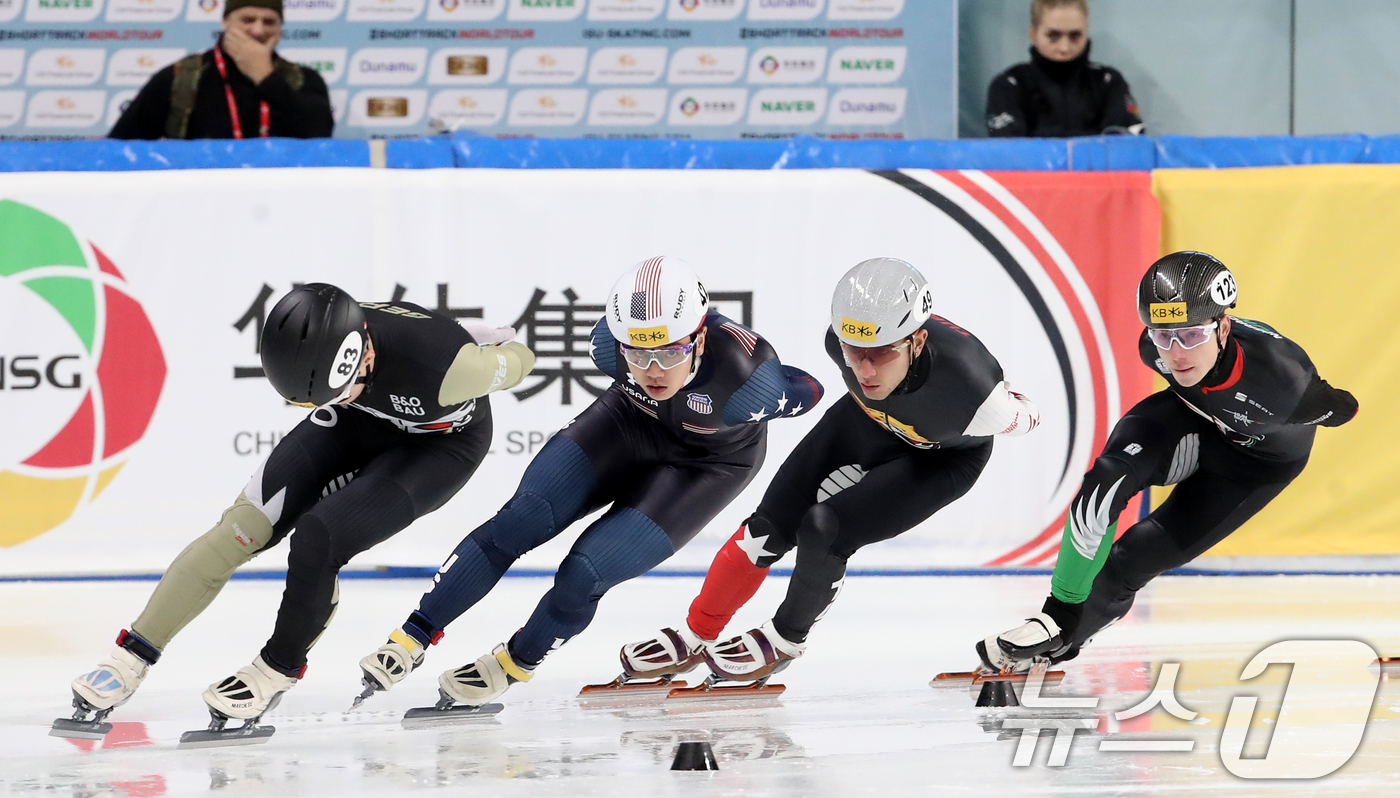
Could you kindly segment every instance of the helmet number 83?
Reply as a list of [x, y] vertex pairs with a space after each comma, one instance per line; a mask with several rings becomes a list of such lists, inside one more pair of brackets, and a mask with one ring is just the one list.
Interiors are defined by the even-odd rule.
[[336, 372], [343, 376], [349, 376], [358, 358], [359, 350], [352, 347], [344, 350], [341, 359], [341, 363], [336, 367]]

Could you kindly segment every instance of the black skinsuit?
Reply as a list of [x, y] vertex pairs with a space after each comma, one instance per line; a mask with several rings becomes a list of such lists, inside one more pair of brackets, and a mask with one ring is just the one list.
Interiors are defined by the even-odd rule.
[[[1228, 536], [1288, 486], [1305, 467], [1317, 426], [1340, 426], [1356, 415], [1358, 404], [1348, 392], [1330, 387], [1320, 376], [1302, 348], [1262, 323], [1233, 317], [1230, 334], [1216, 365], [1195, 387], [1178, 385], [1144, 330], [1139, 344], [1142, 361], [1165, 377], [1170, 386], [1136, 404], [1117, 424], [1071, 506], [1045, 610], [1068, 635], [1065, 642], [1078, 645], [1129, 610], [1139, 589], [1160, 573], [1186, 564]], [[1146, 486], [1177, 485], [1161, 506], [1114, 541], [1118, 517], [1130, 499]]]
[[[795, 546], [799, 550], [787, 594], [774, 617], [774, 628], [787, 640], [799, 644], [838, 595], [849, 557], [862, 547], [903, 534], [970, 490], [992, 454], [992, 435], [1026, 432], [1039, 421], [1004, 384], [1001, 366], [974, 335], [935, 315], [922, 325], [929, 337], [904, 382], [884, 400], [866, 399], [833, 331], [826, 331], [826, 350], [840, 369], [848, 390], [798, 445], [778, 471], [742, 534], [762, 543], [753, 565], [767, 569]], [[738, 606], [712, 605], [702, 597], [692, 607], [692, 624], [713, 633], [724, 626]]]
[[1083, 54], [1068, 63], [1048, 60], [1032, 47], [1030, 61], [1012, 66], [993, 79], [989, 87], [986, 114], [989, 135], [993, 137], [1058, 137], [1095, 136], [1107, 133], [1141, 133], [1143, 123], [1127, 83], [1118, 71], [1109, 66], [1089, 61], [1089, 49], [1087, 45]]

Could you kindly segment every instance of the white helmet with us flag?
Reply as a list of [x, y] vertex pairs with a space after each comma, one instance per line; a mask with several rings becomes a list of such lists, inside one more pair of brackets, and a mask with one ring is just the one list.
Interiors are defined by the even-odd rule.
[[834, 293], [831, 309], [831, 325], [840, 342], [856, 347], [881, 347], [900, 341], [921, 327], [931, 316], [933, 304], [932, 290], [926, 279], [910, 264], [900, 259], [882, 257], [863, 261], [847, 272], [840, 280]]
[[676, 257], [658, 256], [639, 263], [627, 270], [613, 286], [605, 312], [610, 333], [622, 343], [634, 347], [651, 347], [664, 346], [685, 338], [698, 330], [703, 323], [708, 309], [708, 293], [688, 264]]

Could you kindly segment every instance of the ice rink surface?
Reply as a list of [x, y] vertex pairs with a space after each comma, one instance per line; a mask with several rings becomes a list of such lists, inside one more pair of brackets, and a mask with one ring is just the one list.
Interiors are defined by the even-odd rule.
[[[1029, 766], [1012, 765], [1021, 739], [1004, 722], [1030, 710], [980, 710], [967, 690], [929, 688], [938, 672], [970, 669], [975, 639], [1008, 628], [1039, 609], [1049, 577], [852, 577], [834, 608], [813, 632], [808, 653], [778, 677], [788, 691], [770, 705], [693, 704], [670, 707], [655, 701], [610, 708], [582, 708], [578, 688], [616, 676], [618, 646], [681, 622], [699, 578], [643, 578], [621, 586], [605, 597], [592, 628], [547, 659], [532, 682], [512, 687], [498, 716], [443, 730], [404, 730], [398, 722], [405, 709], [434, 702], [436, 674], [487, 652], [521, 624], [549, 583], [539, 578], [506, 578], [488, 598], [452, 626], [418, 673], [353, 714], [343, 714], [359, 687], [358, 664], [414, 607], [424, 583], [405, 580], [345, 580], [336, 621], [313, 652], [307, 677], [263, 720], [279, 729], [267, 745], [177, 751], [179, 733], [208, 724], [199, 692], [251, 660], [270, 631], [281, 588], [277, 582], [236, 581], [169, 648], [134, 699], [111, 715], [116, 729], [100, 744], [47, 737], [49, 722], [70, 715], [68, 681], [105, 656], [117, 631], [137, 615], [154, 585], [149, 582], [0, 584], [0, 795], [71, 796], [256, 795], [260, 796], [515, 795], [543, 796], [1152, 795], [1378, 795], [1390, 792], [1400, 768], [1400, 690], [1383, 678], [1359, 750], [1345, 766], [1317, 780], [1245, 780], [1226, 771], [1219, 750], [1232, 696], [1258, 695], [1244, 754], [1263, 755], [1289, 678], [1288, 666], [1275, 666], [1247, 684], [1237, 679], [1249, 659], [1280, 639], [1361, 639], [1384, 654], [1400, 654], [1400, 576], [1166, 577], [1147, 587], [1131, 614], [1070, 663], [1058, 694], [1100, 696], [1061, 767], [1048, 766], [1054, 732], [1044, 732]], [[1109, 717], [1146, 697], [1163, 662], [1181, 662], [1174, 695], [1199, 717], [1188, 724], [1161, 710], [1122, 721]], [[770, 579], [728, 630], [737, 634], [766, 620], [780, 599], [787, 580]], [[668, 770], [679, 741], [711, 742], [720, 770], [707, 773]], [[1104, 740], [1194, 740], [1191, 752], [1104, 752]], [[1298, 716], [1326, 739], [1345, 737], [1347, 729], [1325, 701]]]

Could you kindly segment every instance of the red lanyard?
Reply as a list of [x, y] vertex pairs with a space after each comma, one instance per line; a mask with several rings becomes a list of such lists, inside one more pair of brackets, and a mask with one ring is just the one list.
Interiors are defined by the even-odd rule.
[[[224, 90], [231, 118], [233, 135], [235, 139], [242, 139], [243, 135], [240, 117], [233, 93], [228, 84], [227, 69], [220, 47], [216, 45], [213, 49], [214, 57], [218, 71], [223, 81]], [[268, 137], [270, 124], [270, 109], [268, 103], [264, 100], [260, 100], [259, 104], [260, 122], [259, 133], [260, 137]]]

